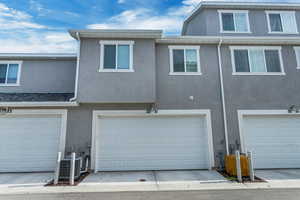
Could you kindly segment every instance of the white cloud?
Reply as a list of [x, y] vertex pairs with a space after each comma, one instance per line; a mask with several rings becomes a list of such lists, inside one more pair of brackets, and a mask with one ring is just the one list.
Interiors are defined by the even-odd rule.
[[10, 8], [3, 3], [0, 3], [0, 43], [1, 45], [0, 52], [5, 53], [24, 52], [74, 52], [76, 44], [75, 40], [71, 38], [67, 32], [62, 32], [35, 22], [34, 22], [32, 16], [25, 12]]
[[32, 21], [32, 16], [31, 16], [24, 12], [16, 10], [12, 8], [7, 7], [5, 4], [1, 3], [0, 4], [0, 24], [1, 30], [7, 30], [14, 29], [12, 30], [19, 29], [24, 29], [29, 28], [34, 29], [38, 29], [47, 28], [43, 25], [39, 24]]
[[[140, 8], [128, 10], [124, 11], [117, 15], [110, 18], [105, 22], [101, 23], [97, 23], [88, 25], [87, 28], [94, 29], [164, 29], [166, 32], [171, 34], [178, 33], [182, 26], [183, 21], [185, 16], [186, 16], [198, 5], [201, 0], [183, 0], [181, 6], [178, 6], [169, 8], [165, 14], [157, 14], [152, 10], [144, 8]], [[118, 1], [124, 1], [120, 0]]]
[[118, 0], [118, 3], [121, 4], [125, 3], [125, 0]]
[[182, 17], [178, 15], [173, 15], [171, 12], [163, 16], [159, 15], [154, 15], [152, 11], [144, 8], [139, 8], [141, 9], [129, 10], [123, 12], [118, 15], [114, 16], [109, 19], [104, 23], [92, 24], [87, 26], [88, 28], [95, 29], [127, 29], [125, 28], [132, 29], [165, 29], [169, 32], [173, 33], [178, 31], [182, 24]]
[[9, 38], [4, 38], [0, 37], [0, 42], [1, 46], [0, 51], [2, 53], [15, 53], [13, 52], [22, 53], [30, 53], [34, 52], [51, 53], [70, 53], [75, 52], [76, 47], [76, 43], [67, 33], [47, 32], [43, 33], [31, 32], [30, 31], [24, 33], [21, 38], [19, 35], [14, 35]]

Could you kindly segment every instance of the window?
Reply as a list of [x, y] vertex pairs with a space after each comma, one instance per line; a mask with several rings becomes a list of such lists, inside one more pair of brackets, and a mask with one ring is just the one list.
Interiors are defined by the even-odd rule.
[[281, 54], [281, 47], [231, 47], [231, 51], [233, 67], [233, 74], [240, 75], [283, 75], [284, 73], [282, 65]]
[[100, 41], [101, 49], [100, 68], [99, 72], [133, 72], [133, 46], [134, 42], [132, 41]]
[[287, 33], [294, 34], [298, 33], [298, 30], [295, 16], [295, 12], [291, 11], [267, 11], [266, 10], [268, 23], [269, 33]]
[[19, 61], [0, 61], [0, 86], [15, 86], [19, 85], [19, 78], [20, 74], [21, 62]]
[[170, 54], [170, 74], [173, 75], [197, 75], [201, 74], [200, 70], [199, 51], [200, 47], [198, 46], [169, 46]]
[[249, 33], [250, 31], [249, 20], [248, 15], [248, 11], [236, 10], [231, 10], [233, 11], [227, 10], [219, 10], [220, 24], [220, 31], [226, 33], [226, 32], [233, 33]]
[[295, 52], [297, 61], [297, 69], [300, 69], [300, 46], [298, 47], [294, 47]]

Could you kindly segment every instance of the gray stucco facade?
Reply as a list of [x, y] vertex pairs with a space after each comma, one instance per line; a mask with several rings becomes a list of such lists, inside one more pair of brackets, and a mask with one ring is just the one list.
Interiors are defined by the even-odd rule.
[[[255, 8], [249, 7], [216, 7], [210, 8], [203, 7], [184, 23], [183, 37], [174, 38], [151, 36], [142, 36], [143, 31], [127, 32], [112, 31], [104, 32], [99, 31], [89, 32], [79, 31], [70, 34], [80, 42], [80, 58], [76, 59], [17, 59], [23, 61], [20, 86], [14, 87], [0, 87], [0, 102], [2, 93], [8, 93], [12, 95], [33, 94], [59, 94], [68, 96], [64, 101], [68, 102], [71, 94], [79, 105], [74, 107], [60, 107], [59, 109], [67, 109], [68, 113], [66, 141], [66, 152], [82, 152], [89, 153], [92, 143], [93, 111], [100, 110], [145, 110], [154, 103], [158, 109], [169, 110], [210, 110], [211, 114], [214, 155], [217, 167], [223, 165], [223, 161], [226, 151], [225, 120], [228, 128], [228, 146], [231, 153], [236, 149], [240, 149], [241, 139], [239, 135], [238, 110], [286, 110], [292, 105], [299, 105], [300, 101], [299, 87], [300, 83], [296, 57], [293, 47], [300, 45], [300, 34], [269, 34], [265, 10], [277, 10], [276, 7], [272, 9], [268, 7]], [[282, 60], [285, 75], [233, 75], [230, 46], [281, 46]], [[101, 40], [118, 41], [134, 41], [133, 52], [133, 66], [134, 72], [99, 72], [101, 55], [100, 44]], [[199, 46], [201, 75], [170, 75], [170, 58], [169, 45], [188, 46]], [[219, 9], [237, 10], [235, 9], [249, 10], [250, 33], [232, 33], [228, 34], [220, 33]], [[224, 96], [227, 120], [224, 119], [222, 101], [222, 88], [219, 67], [222, 64]], [[300, 6], [296, 9], [287, 6], [286, 10], [295, 10], [298, 29], [300, 31]], [[239, 42], [235, 41], [230, 44], [229, 38], [244, 36]], [[264, 38], [259, 41], [255, 41], [255, 36]], [[31, 105], [28, 109], [42, 109]], [[227, 41], [223, 45], [221, 41], [227, 37]], [[276, 39], [264, 42], [268, 37]], [[57, 107], [48, 107], [45, 109], [58, 109]], [[218, 52], [218, 45], [220, 45], [220, 56]], [[290, 36], [294, 41], [286, 39]], [[6, 101], [14, 101], [12, 97]], [[23, 100], [18, 97], [18, 102]], [[206, 36], [212, 36], [211, 40]], [[78, 66], [78, 74], [75, 73]], [[2, 99], [6, 99], [3, 94]]]
[[[85, 103], [150, 103], [155, 102], [155, 56], [155, 39], [137, 39], [133, 40], [135, 43], [133, 47], [133, 66], [134, 72], [123, 73], [107, 72], [99, 72], [100, 64], [100, 46], [99, 42], [104, 38], [98, 38], [96, 39], [81, 39], [81, 49], [80, 47], [81, 55], [79, 69], [78, 92], [78, 101]], [[116, 40], [113, 37], [111, 40]]]
[[227, 45], [222, 48], [222, 54], [224, 78], [225, 97], [227, 110], [228, 124], [228, 134], [230, 145], [237, 149], [236, 144], [240, 145], [239, 130], [238, 117], [237, 110], [281, 110], [279, 109], [287, 110], [292, 105], [298, 105], [300, 101], [299, 89], [300, 81], [299, 76], [300, 72], [297, 68], [296, 58], [294, 50], [292, 46], [282, 46], [283, 65], [286, 75], [271, 76], [258, 76], [252, 75], [246, 76], [232, 75], [232, 65], [230, 57], [230, 51]]
[[[257, 9], [252, 9], [242, 8], [238, 9], [226, 8], [218, 7], [220, 8], [204, 8], [199, 11], [194, 17], [187, 21], [182, 33], [182, 35], [205, 36], [299, 36], [299, 34], [278, 34], [274, 33], [270, 34], [268, 28], [268, 24], [266, 11], [271, 11], [273, 10], [263, 8]], [[250, 29], [250, 33], [220, 33], [220, 25], [219, 10], [244, 10], [248, 11]], [[298, 30], [300, 30], [300, 11], [292, 9], [289, 11], [295, 11], [295, 15], [297, 23]], [[282, 10], [278, 9], [279, 11]]]
[[[0, 86], [0, 93], [74, 93], [76, 68], [76, 58], [68, 59], [60, 59], [56, 60], [52, 59], [28, 58], [21, 58], [10, 59], [15, 61], [18, 60], [22, 60], [20, 79], [20, 86]], [[8, 60], [6, 59], [0, 59], [1, 60]]]

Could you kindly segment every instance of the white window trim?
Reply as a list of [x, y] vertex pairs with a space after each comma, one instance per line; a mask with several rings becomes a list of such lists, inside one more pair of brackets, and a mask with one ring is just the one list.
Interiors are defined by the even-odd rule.
[[[133, 63], [133, 49], [134, 41], [126, 41], [122, 40], [118, 41], [105, 40], [101, 40], [100, 42], [99, 40], [100, 48], [100, 63], [99, 72], [134, 72]], [[129, 69], [104, 69], [104, 45], [129, 45], [129, 65]], [[116, 53], [116, 64], [117, 66], [117, 62], [118, 56], [116, 51]]]
[[[247, 10], [218, 10], [219, 15], [220, 33], [252, 33], [250, 29], [249, 15], [249, 11]], [[233, 19], [234, 23], [235, 31], [225, 31], [223, 30], [223, 26], [222, 13], [232, 13], [234, 15], [236, 13], [241, 13], [246, 14], [246, 20], [248, 31], [237, 31], [236, 28], [236, 23], [234, 17]]]
[[[265, 11], [267, 17], [268, 31], [269, 34], [297, 34], [299, 33], [298, 29], [297, 22], [295, 14], [295, 11]], [[296, 24], [296, 30], [298, 31], [294, 32], [285, 32], [283, 24], [282, 25], [283, 27], [282, 26], [283, 31], [282, 32], [278, 31], [273, 31], [271, 30], [270, 19], [269, 14], [280, 14], [281, 22], [283, 23], [282, 16], [283, 13], [290, 13], [292, 14]]]
[[[300, 50], [300, 46], [296, 46], [298, 47], [294, 47], [294, 49], [296, 57], [297, 65], [296, 69], [300, 69]], [[298, 51], [299, 53], [297, 53]]]
[[[21, 70], [23, 61], [17, 60], [19, 61], [7, 60], [2, 60], [1, 59], [0, 64], [16, 64], [20, 65], [18, 67], [17, 82], [15, 83], [0, 83], [0, 87], [11, 87], [20, 86], [20, 82]], [[6, 79], [7, 79], [7, 75], [8, 71], [7, 69], [6, 75]]]
[[[202, 75], [200, 63], [200, 46], [183, 46], [179, 45], [177, 46], [169, 46], [169, 48], [170, 70], [169, 75]], [[174, 66], [173, 59], [173, 50], [184, 50], [184, 59], [186, 59], [185, 52], [187, 50], [196, 50], [197, 58], [197, 72], [178, 72], [174, 72], [174, 69], [173, 64]], [[185, 67], [185, 71], [186, 71], [186, 62], [184, 62]]]
[[[231, 58], [232, 68], [233, 72], [232, 75], [286, 75], [284, 69], [282, 57], [282, 48], [279, 46], [230, 46]], [[279, 56], [281, 72], [251, 72], [251, 68], [249, 65], [250, 69], [250, 72], [236, 72], [235, 60], [234, 55], [234, 50], [248, 50], [248, 54], [249, 63], [250, 65], [250, 59], [249, 50], [252, 50], [250, 49], [259, 50], [278, 50], [279, 54]], [[266, 68], [265, 54], [264, 57], [264, 62]]]

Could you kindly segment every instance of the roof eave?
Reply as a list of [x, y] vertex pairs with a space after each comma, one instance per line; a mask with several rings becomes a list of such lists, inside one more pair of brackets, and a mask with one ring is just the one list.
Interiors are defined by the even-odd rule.
[[163, 30], [137, 30], [133, 29], [129, 30], [119, 29], [86, 29], [84, 30], [69, 30], [70, 35], [74, 38], [77, 39], [77, 34], [79, 34], [81, 38], [126, 38], [139, 39], [137, 38], [146, 39], [157, 39], [162, 37]]
[[223, 44], [236, 45], [242, 44], [249, 45], [300, 45], [300, 37], [245, 37], [239, 37], [233, 36], [235, 37], [227, 36], [222, 37], [216, 36], [181, 36], [177, 37], [166, 37], [161, 39], [157, 39], [155, 43], [168, 44], [218, 44], [221, 40]]
[[59, 59], [76, 59], [77, 57], [77, 55], [73, 53], [0, 53], [0, 59], [54, 59], [52, 60]]

